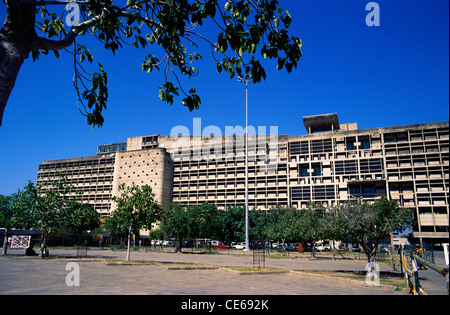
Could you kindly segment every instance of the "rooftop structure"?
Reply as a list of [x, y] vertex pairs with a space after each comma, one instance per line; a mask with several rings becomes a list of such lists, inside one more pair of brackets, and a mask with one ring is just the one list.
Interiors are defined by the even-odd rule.
[[333, 113], [334, 114], [326, 114], [310, 116], [304, 116], [303, 119], [304, 124], [307, 131], [310, 134], [317, 132], [330, 131], [335, 131], [340, 129], [340, 126], [337, 114]]

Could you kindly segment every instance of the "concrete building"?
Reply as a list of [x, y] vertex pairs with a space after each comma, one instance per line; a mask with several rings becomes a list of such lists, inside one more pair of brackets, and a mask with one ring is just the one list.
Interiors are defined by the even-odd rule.
[[[337, 206], [352, 199], [374, 200], [386, 194], [391, 200], [397, 200], [401, 206], [415, 209], [418, 223], [414, 236], [422, 242], [449, 242], [449, 121], [368, 129], [358, 129], [357, 123], [341, 124], [336, 113], [304, 117], [303, 121], [308, 134], [299, 136], [277, 135], [249, 136], [249, 209], [266, 210], [278, 205], [304, 209], [309, 201], [319, 202], [328, 207]], [[245, 137], [241, 135], [175, 136], [148, 135], [130, 138], [125, 142], [98, 146], [97, 156], [43, 162], [39, 167], [38, 183], [52, 178], [60, 171], [65, 171], [69, 182], [85, 194], [73, 197], [93, 204], [102, 215], [107, 215], [114, 209], [109, 198], [116, 193], [119, 184], [151, 185], [157, 199], [166, 209], [172, 201], [190, 205], [206, 202], [217, 204], [221, 210], [231, 206], [245, 206]]]

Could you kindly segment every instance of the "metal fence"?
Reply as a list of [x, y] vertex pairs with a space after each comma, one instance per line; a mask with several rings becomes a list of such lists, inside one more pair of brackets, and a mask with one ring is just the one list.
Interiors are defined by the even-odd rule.
[[267, 252], [263, 249], [255, 249], [257, 250], [253, 250], [253, 268], [265, 268], [265, 252]]
[[84, 244], [82, 245], [78, 245], [77, 248], [77, 252], [76, 257], [79, 258], [86, 258], [87, 256], [87, 254], [88, 246]]
[[[389, 250], [390, 263], [392, 268], [396, 271], [400, 272], [405, 281], [408, 294], [415, 295], [427, 295], [419, 280], [419, 270], [424, 266], [429, 268], [441, 274], [445, 279], [447, 286], [447, 294], [449, 294], [449, 271], [436, 265], [425, 258], [425, 250], [424, 253], [424, 258], [420, 257], [417, 251], [408, 247], [409, 253], [400, 248], [397, 255], [393, 255], [391, 251]], [[434, 261], [434, 251], [433, 255], [429, 255]]]

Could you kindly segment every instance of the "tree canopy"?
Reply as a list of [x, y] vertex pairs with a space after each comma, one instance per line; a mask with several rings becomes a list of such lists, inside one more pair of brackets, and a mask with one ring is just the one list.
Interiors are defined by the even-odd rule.
[[339, 209], [341, 217], [346, 227], [346, 233], [355, 239], [365, 251], [369, 263], [375, 261], [375, 257], [379, 242], [383, 238], [389, 236], [393, 231], [401, 232], [412, 228], [414, 219], [412, 210], [407, 208], [401, 208], [397, 201], [388, 200], [387, 196], [383, 196], [371, 204], [365, 201], [354, 203], [350, 203], [346, 204]]
[[131, 235], [142, 229], [151, 230], [153, 224], [157, 222], [160, 218], [162, 208], [157, 202], [150, 186], [146, 185], [142, 186], [126, 186], [123, 184], [119, 186], [119, 196], [113, 196], [112, 199], [117, 205], [117, 209], [112, 212], [111, 219], [112, 219], [108, 224], [108, 228], [112, 230], [114, 235], [116, 233], [122, 236], [128, 227], [128, 237], [127, 256], [126, 260], [129, 260], [130, 255]]
[[67, 230], [77, 233], [80, 237], [79, 242], [81, 241], [81, 234], [85, 231], [91, 231], [95, 229], [100, 226], [99, 214], [94, 208], [92, 204], [82, 203], [77, 201], [71, 200], [67, 202], [67, 206], [65, 210], [65, 219], [66, 223], [64, 225]]
[[162, 230], [168, 235], [177, 238], [177, 249], [179, 252], [184, 241], [199, 238], [215, 238], [220, 237], [222, 226], [222, 217], [216, 205], [205, 203], [200, 205], [190, 206], [186, 206], [176, 203], [172, 203], [167, 211], [163, 211], [162, 222]]
[[[46, 240], [50, 233], [59, 232], [64, 230], [74, 232], [80, 235], [85, 231], [92, 230], [99, 226], [99, 216], [91, 204], [84, 204], [74, 200], [68, 196], [74, 192], [78, 193], [72, 185], [68, 184], [65, 176], [62, 172], [55, 180], [42, 183], [36, 187], [31, 181], [22, 189], [10, 196], [4, 196], [0, 195], [0, 226], [6, 228], [7, 232], [13, 229], [36, 229], [42, 231], [41, 242], [41, 251], [45, 246]], [[3, 254], [7, 253], [7, 245], [4, 241]]]
[[[31, 54], [33, 61], [37, 61], [40, 55], [53, 51], [57, 58], [63, 49], [72, 54], [74, 59], [74, 86], [78, 95], [77, 105], [81, 113], [86, 116], [89, 126], [102, 126], [104, 122], [102, 111], [107, 108], [108, 94], [108, 73], [101, 63], [97, 61], [97, 70], [92, 70], [95, 57], [80, 37], [89, 36], [94, 37], [103, 45], [104, 49], [113, 53], [127, 46], [145, 50], [146, 55], [142, 63], [142, 70], [150, 73], [155, 69], [163, 72], [163, 79], [159, 89], [159, 98], [167, 104], [173, 104], [176, 97], [181, 97], [181, 103], [191, 111], [199, 108], [202, 100], [194, 87], [185, 88], [181, 85], [180, 76], [192, 78], [198, 75], [197, 62], [203, 58], [198, 49], [201, 42], [209, 46], [218, 73], [225, 72], [232, 78], [236, 76], [251, 76], [255, 84], [267, 78], [261, 59], [276, 59], [276, 70], [285, 69], [288, 73], [297, 67], [301, 54], [302, 41], [288, 32], [292, 19], [288, 11], [280, 7], [278, 0], [87, 0], [60, 1], [44, 0], [2, 0], [7, 9], [7, 16], [0, 33], [0, 127], [4, 110], [20, 69], [25, 59]], [[67, 20], [59, 14], [65, 7], [73, 14], [70, 30], [66, 28]], [[73, 11], [69, 4], [75, 6]]]

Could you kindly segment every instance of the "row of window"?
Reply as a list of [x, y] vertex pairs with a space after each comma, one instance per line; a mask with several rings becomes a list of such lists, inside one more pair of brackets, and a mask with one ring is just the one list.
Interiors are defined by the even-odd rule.
[[[337, 161], [334, 162], [334, 175], [364, 174], [373, 173], [377, 173], [382, 172], [383, 166], [382, 159], [364, 159], [359, 161], [359, 166], [357, 160]], [[299, 165], [298, 168], [298, 172], [300, 177], [316, 176], [322, 176], [322, 164], [318, 163], [313, 163], [310, 168], [309, 164]]]
[[293, 187], [291, 191], [291, 199], [294, 201], [309, 200], [313, 199], [314, 200], [322, 200], [335, 199], [335, 185], [326, 185], [324, 186], [313, 186]]
[[[296, 155], [320, 153], [333, 152], [333, 139], [319, 139], [321, 140], [302, 141], [289, 143], [289, 151], [291, 155]], [[411, 141], [438, 139], [448, 139], [449, 135], [448, 130], [426, 130], [414, 133], [411, 133], [410, 137]], [[361, 150], [366, 150], [371, 148], [371, 138], [368, 136], [359, 136], [358, 138], [354, 137], [345, 137], [345, 148], [349, 151], [360, 149]], [[407, 131], [398, 133], [384, 134], [384, 143], [392, 143], [405, 142], [409, 140]], [[376, 141], [381, 141], [377, 139]]]
[[120, 151], [126, 151], [127, 149], [127, 144], [126, 142], [124, 143], [119, 143], [104, 145], [99, 145], [98, 148], [98, 153], [104, 153]]
[[60, 169], [63, 170], [84, 167], [88, 167], [90, 168], [106, 166], [107, 165], [114, 166], [114, 162], [115, 162], [114, 158], [102, 159], [104, 158], [98, 158], [98, 159], [78, 161], [72, 162], [53, 163], [49, 164], [40, 164], [38, 169], [40, 170], [38, 171], [44, 171]]

